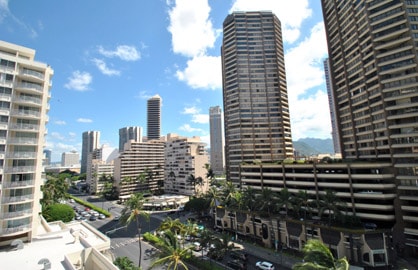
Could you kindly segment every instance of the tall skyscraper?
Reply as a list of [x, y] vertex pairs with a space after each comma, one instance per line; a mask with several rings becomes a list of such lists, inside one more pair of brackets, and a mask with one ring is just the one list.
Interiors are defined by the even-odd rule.
[[82, 133], [82, 152], [81, 167], [80, 172], [82, 173], [86, 173], [87, 171], [88, 159], [88, 155], [94, 150], [100, 147], [100, 132], [98, 131], [87, 131]]
[[224, 137], [222, 121], [222, 112], [220, 106], [216, 106], [214, 107], [210, 107], [209, 111], [210, 133], [210, 166], [213, 171], [215, 175], [222, 175], [224, 171], [225, 162], [224, 151]]
[[147, 100], [147, 139], [149, 140], [156, 139], [160, 139], [161, 129], [161, 98], [158, 94]]
[[329, 68], [329, 59], [327, 58], [324, 62], [324, 69], [326, 85], [329, 104], [332, 133], [333, 144], [334, 148], [334, 153], [341, 153], [340, 141], [339, 136], [339, 132], [337, 124], [337, 118], [335, 104], [335, 99], [333, 91], [332, 92], [331, 76]]
[[234, 182], [239, 182], [239, 165], [243, 162], [259, 161], [264, 162], [278, 161], [293, 157], [293, 149], [285, 72], [284, 56], [282, 40], [281, 24], [278, 18], [271, 12], [236, 12], [226, 17], [223, 24], [222, 62], [223, 80], [223, 93], [224, 113], [226, 169], [228, 179]]
[[0, 161], [0, 246], [8, 245], [15, 239], [20, 239], [24, 241], [31, 241], [41, 221], [39, 217], [41, 206], [39, 202], [42, 197], [42, 193], [40, 188], [43, 183], [43, 151], [48, 117], [51, 83], [53, 71], [49, 65], [35, 61], [35, 50], [2, 41], [0, 41], [0, 97], [1, 101], [0, 120], [0, 153], [1, 151]]
[[417, 255], [418, 245], [418, 200], [418, 51], [418, 2], [401, 0], [393, 1], [355, 1], [321, 0], [328, 43], [333, 90], [336, 101], [336, 112], [338, 117], [342, 154], [344, 159], [364, 159], [378, 161], [387, 161], [393, 164], [395, 179], [393, 186], [398, 196], [394, 199], [386, 198], [394, 202], [396, 221], [393, 228], [393, 233], [397, 237], [396, 242], [401, 244], [413, 254]]
[[136, 142], [142, 142], [142, 128], [138, 126], [134, 126], [136, 127], [128, 127], [120, 128], [119, 131], [119, 152], [123, 151], [125, 143], [131, 140], [135, 141]]

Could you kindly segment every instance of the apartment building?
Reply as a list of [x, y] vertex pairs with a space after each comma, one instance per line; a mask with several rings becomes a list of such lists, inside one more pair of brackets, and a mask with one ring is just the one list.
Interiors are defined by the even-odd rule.
[[293, 157], [293, 151], [285, 69], [281, 24], [278, 18], [271, 12], [234, 12], [226, 17], [223, 24], [222, 59], [224, 120], [225, 134], [225, 153], [227, 178], [235, 183], [239, 183], [239, 166], [241, 162], [257, 160], [262, 161], [282, 160]]
[[[174, 134], [168, 134], [166, 143], [165, 144], [165, 180], [164, 184], [165, 192], [169, 194], [175, 194], [192, 196], [198, 193], [205, 193], [208, 188], [208, 181], [206, 178], [206, 172], [205, 164], [208, 164], [209, 158], [205, 149], [206, 143], [202, 142], [199, 137], [185, 137]], [[201, 185], [190, 181], [190, 177], [195, 179], [199, 178], [203, 181]]]
[[114, 179], [119, 193], [119, 197], [122, 201], [128, 198], [132, 194], [137, 192], [150, 193], [161, 193], [164, 188], [164, 142], [157, 140], [150, 140], [152, 141], [142, 142], [128, 141], [125, 145], [124, 151], [119, 154], [119, 157], [114, 160]]
[[87, 131], [82, 133], [82, 147], [81, 168], [81, 173], [85, 173], [87, 172], [88, 160], [89, 154], [93, 152], [93, 150], [98, 149], [100, 146], [100, 132], [98, 131]]
[[396, 187], [397, 196], [394, 200], [396, 222], [393, 227], [394, 235], [393, 243], [399, 254], [405, 253], [418, 257], [418, 90], [418, 60], [417, 56], [418, 36], [418, 2], [405, 0], [387, 1], [353, 1], [321, 0], [328, 45], [331, 77], [339, 129], [342, 155], [344, 159], [355, 159], [372, 160], [391, 163], [394, 169], [395, 177], [393, 183]]
[[86, 181], [88, 188], [90, 194], [97, 194], [103, 192], [105, 185], [113, 179], [114, 171], [114, 160], [118, 157], [119, 153], [118, 149], [113, 148], [106, 145], [102, 145], [102, 147], [94, 150], [89, 154], [88, 159], [86, 177]]
[[161, 103], [162, 101], [160, 96], [158, 94], [147, 100], [147, 140], [160, 139], [161, 133]]
[[119, 151], [123, 151], [125, 143], [131, 140], [133, 140], [137, 142], [142, 142], [142, 127], [136, 126], [132, 127], [128, 127], [120, 128], [119, 131]]
[[39, 201], [43, 197], [40, 188], [43, 183], [43, 150], [45, 141], [46, 125], [48, 118], [51, 82], [54, 71], [49, 65], [35, 61], [35, 50], [6, 42], [0, 41], [0, 162], [0, 245], [7, 245], [17, 238], [26, 241], [31, 241], [40, 223], [39, 215], [41, 208]]
[[72, 152], [66, 152], [62, 153], [61, 160], [61, 166], [64, 167], [70, 167], [75, 165], [79, 166], [80, 164], [80, 157], [79, 153], [75, 151], [70, 151]]
[[209, 113], [210, 135], [210, 167], [213, 171], [215, 175], [223, 175], [224, 171], [225, 164], [224, 145], [224, 136], [222, 118], [222, 111], [220, 106], [209, 107]]

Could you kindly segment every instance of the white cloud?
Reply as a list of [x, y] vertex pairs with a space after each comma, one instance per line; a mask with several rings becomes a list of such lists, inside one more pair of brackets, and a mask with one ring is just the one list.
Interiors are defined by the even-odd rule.
[[79, 118], [78, 117], [77, 122], [82, 123], [91, 123], [94, 122], [90, 119], [84, 118]]
[[98, 47], [98, 52], [104, 56], [110, 58], [117, 57], [125, 61], [135, 61], [140, 59], [141, 55], [136, 48], [137, 47], [126, 45], [118, 45], [115, 50], [106, 50], [101, 46]]
[[170, 6], [169, 15], [170, 23], [168, 30], [172, 35], [172, 46], [175, 53], [190, 57], [205, 54], [207, 48], [211, 48], [213, 47], [217, 37], [219, 35], [219, 31], [215, 30], [209, 17], [210, 7], [207, 0], [175, 0], [174, 2], [168, 3]]
[[184, 108], [182, 113], [185, 114], [193, 114], [191, 115], [199, 113], [200, 109], [196, 108], [198, 107], [193, 106], [191, 107], [186, 107]]
[[95, 58], [91, 60], [101, 72], [105, 75], [112, 76], [116, 75], [116, 76], [120, 75], [120, 71], [113, 69], [108, 68], [106, 62], [100, 59]]
[[177, 70], [176, 75], [179, 80], [187, 83], [191, 87], [195, 89], [199, 88], [210, 89], [214, 90], [222, 88], [222, 79], [221, 56], [196, 56], [187, 62], [187, 67], [183, 70]]
[[138, 95], [137, 94], [136, 98], [143, 99], [147, 100], [154, 96], [155, 95], [148, 94], [147, 91], [140, 91]]
[[330, 116], [328, 99], [325, 91], [319, 90], [308, 98], [296, 100], [298, 102], [291, 107], [291, 115], [292, 121], [291, 125], [292, 133], [292, 140], [309, 137], [326, 139], [331, 137]]
[[59, 133], [57, 132], [53, 132], [49, 135], [53, 138], [59, 140], [64, 140], [65, 137]]
[[292, 43], [298, 39], [300, 35], [300, 28], [303, 21], [308, 18], [312, 15], [312, 11], [309, 7], [309, 0], [293, 0], [289, 1], [267, 0], [235, 0], [230, 11], [231, 14], [234, 11], [248, 11], [267, 10], [271, 11], [278, 17], [281, 22], [282, 29], [283, 33], [283, 39], [285, 42]]
[[203, 133], [204, 131], [205, 130], [198, 128], [194, 128], [189, 125], [190, 124], [185, 124], [181, 126], [180, 125], [179, 130], [180, 130], [191, 133], [196, 132]]
[[89, 86], [92, 81], [92, 76], [87, 72], [81, 72], [77, 70], [72, 73], [71, 77], [68, 78], [68, 83], [64, 85], [65, 88], [80, 91], [85, 91], [89, 89]]
[[195, 114], [194, 116], [193, 114], [192, 121], [194, 123], [205, 124], [209, 123], [209, 115], [207, 114]]
[[58, 120], [54, 122], [56, 125], [66, 125], [66, 122], [62, 120]]

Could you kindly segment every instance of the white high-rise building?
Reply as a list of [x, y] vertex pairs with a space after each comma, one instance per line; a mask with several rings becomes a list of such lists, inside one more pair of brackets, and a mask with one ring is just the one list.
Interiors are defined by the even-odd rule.
[[210, 166], [213, 171], [215, 175], [222, 175], [224, 172], [225, 161], [224, 152], [224, 137], [222, 121], [222, 112], [220, 106], [213, 106], [215, 107], [210, 107], [209, 111], [210, 133]]
[[106, 183], [106, 182], [110, 182], [113, 177], [114, 171], [114, 160], [118, 157], [119, 153], [118, 149], [110, 147], [107, 145], [102, 145], [102, 147], [93, 150], [88, 156], [87, 168], [86, 175], [86, 181], [89, 188], [89, 193], [96, 194], [102, 192]]
[[72, 152], [66, 152], [62, 153], [61, 162], [61, 166], [66, 167], [68, 167], [76, 165], [80, 165], [80, 157], [79, 153], [75, 151], [70, 151]]
[[[209, 158], [205, 148], [207, 143], [202, 142], [199, 137], [185, 137], [174, 134], [168, 134], [165, 149], [165, 177], [164, 188], [166, 193], [185, 195], [191, 196], [197, 193], [206, 193], [208, 186], [208, 181], [206, 178], [206, 170], [204, 165], [208, 163]], [[202, 181], [202, 185], [196, 183], [195, 187], [190, 181], [191, 176], [196, 179], [200, 177]]]
[[41, 186], [43, 182], [43, 150], [45, 141], [46, 125], [48, 117], [51, 83], [53, 71], [49, 65], [35, 61], [35, 50], [6, 42], [0, 41], [0, 133], [0, 245], [8, 245], [15, 239], [20, 239], [24, 241], [31, 241], [40, 223], [41, 206], [39, 202], [42, 197]]
[[142, 142], [142, 128], [138, 126], [134, 126], [132, 127], [128, 127], [120, 128], [119, 131], [119, 149], [120, 153], [124, 148], [124, 144], [129, 141], [132, 140], [136, 142]]

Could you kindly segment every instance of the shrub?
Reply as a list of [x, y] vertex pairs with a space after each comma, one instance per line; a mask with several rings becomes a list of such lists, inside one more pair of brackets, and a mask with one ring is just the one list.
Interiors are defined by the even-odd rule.
[[47, 221], [49, 222], [61, 220], [63, 222], [68, 222], [72, 221], [75, 215], [75, 214], [71, 206], [64, 204], [53, 204], [48, 206], [43, 210], [42, 214]]

